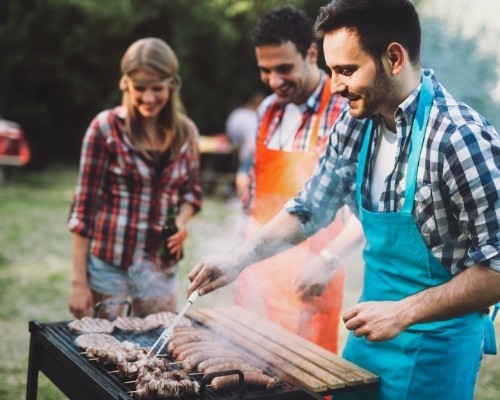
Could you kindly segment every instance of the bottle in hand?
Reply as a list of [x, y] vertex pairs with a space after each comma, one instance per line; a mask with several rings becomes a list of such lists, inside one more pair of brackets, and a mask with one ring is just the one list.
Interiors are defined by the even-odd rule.
[[[167, 219], [161, 230], [160, 244], [160, 248], [159, 252], [161, 260], [170, 261], [175, 261], [177, 258], [175, 254], [171, 252], [167, 246], [167, 242], [169, 237], [178, 232], [178, 229], [176, 225], [175, 220], [176, 213], [174, 207], [169, 207], [167, 215]], [[182, 252], [181, 255], [182, 258]]]

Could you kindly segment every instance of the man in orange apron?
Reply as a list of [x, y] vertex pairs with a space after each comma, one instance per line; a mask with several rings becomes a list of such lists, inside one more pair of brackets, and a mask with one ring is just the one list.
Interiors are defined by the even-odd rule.
[[[317, 66], [318, 50], [312, 34], [312, 24], [306, 14], [290, 6], [273, 9], [263, 18], [254, 31], [254, 44], [261, 80], [275, 92], [263, 101], [259, 109], [260, 121], [256, 146], [250, 205], [253, 226], [249, 230], [249, 234], [275, 216], [288, 199], [297, 193], [311, 174], [325, 145], [329, 131], [345, 103], [341, 96], [331, 96], [329, 77]], [[303, 300], [298, 296], [294, 282], [300, 270], [306, 267], [313, 254], [320, 254], [326, 244], [335, 237], [342, 225], [342, 216], [330, 226], [299, 246], [263, 262], [246, 269], [235, 283], [235, 299], [237, 304], [260, 314], [290, 330], [333, 352], [337, 352], [337, 335], [345, 272], [341, 266], [336, 269], [322, 295]], [[322, 251], [333, 269], [337, 267], [338, 259]]]

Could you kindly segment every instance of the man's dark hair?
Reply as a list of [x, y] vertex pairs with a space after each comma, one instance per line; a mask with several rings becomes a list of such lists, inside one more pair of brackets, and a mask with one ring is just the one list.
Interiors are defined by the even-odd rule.
[[380, 59], [390, 43], [395, 42], [399, 43], [407, 50], [412, 63], [419, 63], [420, 55], [421, 31], [419, 18], [414, 6], [409, 0], [333, 0], [328, 5], [321, 7], [320, 11], [314, 26], [314, 33], [318, 38], [322, 38], [330, 32], [343, 28], [353, 29], [359, 36], [362, 48], [370, 54], [377, 63]]
[[305, 57], [310, 46], [315, 40], [312, 27], [313, 27], [312, 21], [306, 13], [292, 6], [288, 5], [281, 7], [275, 8], [262, 17], [255, 29], [253, 35], [253, 43], [254, 47], [267, 46], [278, 46], [284, 44], [289, 41], [295, 44], [298, 51]]

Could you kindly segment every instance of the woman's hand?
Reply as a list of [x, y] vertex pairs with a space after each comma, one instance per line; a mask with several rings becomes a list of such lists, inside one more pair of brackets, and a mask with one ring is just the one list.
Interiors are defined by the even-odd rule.
[[75, 317], [79, 319], [84, 317], [88, 317], [92, 316], [93, 312], [93, 298], [91, 290], [87, 283], [73, 283], [71, 288], [68, 306], [69, 306], [69, 310]]
[[188, 236], [188, 232], [185, 225], [177, 223], [178, 232], [169, 237], [167, 241], [166, 245], [170, 252], [175, 258], [175, 260], [179, 260], [182, 256], [182, 250], [184, 242]]

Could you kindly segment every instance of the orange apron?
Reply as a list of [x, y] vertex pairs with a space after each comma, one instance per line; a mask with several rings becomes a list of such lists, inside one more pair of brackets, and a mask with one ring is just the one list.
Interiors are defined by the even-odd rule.
[[[293, 332], [333, 352], [337, 352], [338, 330], [339, 319], [342, 305], [342, 298], [345, 272], [343, 267], [337, 269], [322, 296], [303, 301], [297, 297], [292, 282], [298, 270], [307, 266], [307, 262], [312, 252], [317, 253], [338, 234], [341, 228], [342, 222], [338, 217], [336, 221], [299, 245], [271, 258], [246, 268], [235, 282], [235, 299], [236, 303], [259, 314]], [[314, 116], [315, 120], [308, 150], [291, 152], [266, 148], [264, 141], [273, 113], [272, 107], [264, 116], [258, 136], [255, 157], [255, 197], [252, 215], [259, 226], [264, 224], [280, 211], [287, 200], [296, 195], [313, 172], [318, 160], [318, 132], [320, 117], [330, 98], [328, 81], [324, 87], [318, 113]]]

